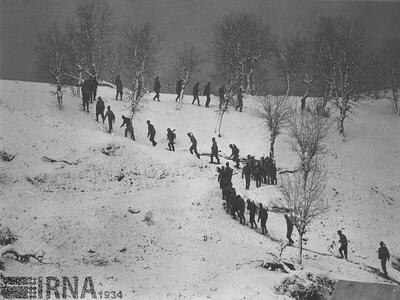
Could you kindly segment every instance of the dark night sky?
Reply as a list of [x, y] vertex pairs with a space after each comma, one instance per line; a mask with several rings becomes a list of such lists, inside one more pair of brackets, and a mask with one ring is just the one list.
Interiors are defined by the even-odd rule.
[[[340, 15], [360, 21], [372, 38], [372, 44], [377, 45], [388, 36], [395, 34], [400, 34], [400, 2], [326, 1], [274, 0], [146, 0], [114, 0], [109, 2], [114, 14], [116, 26], [120, 27], [128, 22], [133, 23], [144, 21], [149, 21], [154, 24], [156, 28], [163, 38], [160, 54], [161, 68], [166, 66], [175, 48], [187, 43], [195, 44], [203, 53], [204, 57], [210, 61], [203, 69], [205, 74], [211, 70], [212, 56], [209, 50], [212, 39], [212, 27], [219, 18], [232, 11], [246, 11], [260, 15], [271, 28], [273, 32], [280, 34], [289, 34], [311, 23], [317, 15]], [[35, 73], [35, 55], [34, 48], [38, 32], [46, 30], [48, 26], [57, 20], [64, 21], [66, 17], [72, 16], [76, 0], [0, 0], [0, 78], [36, 81], [37, 77]]]

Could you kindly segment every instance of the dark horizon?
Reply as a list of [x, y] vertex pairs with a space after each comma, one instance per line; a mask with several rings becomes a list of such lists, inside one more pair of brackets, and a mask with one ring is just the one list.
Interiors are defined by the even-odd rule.
[[[128, 22], [134, 23], [144, 21], [152, 22], [163, 39], [160, 52], [160, 65], [158, 70], [161, 75], [165, 72], [175, 49], [186, 43], [192, 43], [201, 51], [207, 60], [198, 79], [212, 76], [213, 71], [212, 56], [210, 47], [213, 37], [213, 27], [216, 22], [227, 13], [241, 11], [250, 12], [262, 17], [266, 24], [270, 25], [272, 32], [281, 36], [289, 35], [300, 29], [305, 28], [310, 25], [317, 15], [341, 16], [360, 22], [371, 38], [371, 45], [376, 46], [389, 37], [400, 33], [400, 2], [342, 1], [278, 0], [269, 1], [261, 0], [242, 1], [238, 0], [223, 0], [219, 1], [207, 0], [198, 1], [194, 0], [166, 0], [162, 1], [152, 0], [120, 0], [108, 2], [113, 11], [116, 27], [120, 28]], [[34, 48], [38, 33], [45, 30], [55, 21], [62, 25], [66, 18], [72, 16], [77, 0], [64, 1], [60, 0], [38, 0], [34, 1], [16, 0], [0, 0], [0, 79], [35, 81], [41, 81], [36, 72], [36, 55]], [[113, 37], [118, 38], [118, 31]]]

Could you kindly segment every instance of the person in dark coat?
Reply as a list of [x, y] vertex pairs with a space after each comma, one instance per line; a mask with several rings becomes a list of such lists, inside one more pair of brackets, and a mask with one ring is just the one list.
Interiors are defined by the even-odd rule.
[[250, 224], [252, 229], [254, 225], [255, 228], [257, 228], [257, 225], [255, 221], [255, 216], [257, 209], [257, 207], [253, 200], [253, 202], [251, 202], [248, 198], [247, 203], [247, 209], [249, 210], [250, 218]]
[[176, 84], [176, 92], [177, 96], [175, 100], [177, 102], [181, 95], [182, 88], [183, 84], [183, 80], [179, 77]]
[[225, 103], [225, 94], [226, 92], [225, 87], [224, 85], [220, 87], [219, 92], [219, 99], [220, 103], [219, 104], [219, 108], [221, 109], [223, 104]]
[[385, 276], [388, 276], [386, 265], [386, 264], [390, 259], [390, 255], [389, 251], [383, 241], [380, 242], [380, 247], [378, 250], [378, 257], [381, 261], [381, 266]]
[[90, 103], [94, 103], [92, 102], [95, 101], [97, 93], [98, 83], [96, 76], [92, 76], [90, 80], [90, 86], [91, 94]]
[[238, 89], [237, 98], [238, 104], [235, 108], [236, 112], [238, 108], [240, 108], [240, 112], [242, 112], [243, 104], [243, 91], [241, 87]]
[[225, 172], [227, 179], [228, 182], [232, 182], [233, 171], [231, 167], [230, 169], [229, 162], [226, 162]]
[[260, 202], [259, 207], [259, 214], [258, 221], [259, 223], [261, 219], [261, 224], [262, 234], [268, 233], [267, 229], [266, 228], [266, 222], [268, 218], [268, 213], [267, 209], [263, 208], [263, 206]]
[[267, 183], [267, 159], [263, 157], [262, 156], [260, 161], [261, 171], [262, 183]]
[[239, 210], [236, 191], [232, 186], [231, 188], [228, 197], [228, 205], [230, 209], [231, 215], [235, 220], [236, 218], [236, 214]]
[[339, 236], [339, 242], [341, 245], [340, 249], [339, 247], [339, 252], [341, 256], [342, 259], [344, 257], [347, 261], [347, 256], [348, 244], [347, 237], [343, 234], [341, 230], [338, 230], [337, 232]]
[[235, 167], [238, 168], [239, 168], [239, 150], [235, 144], [230, 144], [229, 147], [231, 148], [231, 152], [232, 151], [230, 156], [229, 157], [229, 158], [233, 158], [231, 159], [236, 163]]
[[130, 133], [132, 140], [135, 140], [134, 132], [132, 124], [132, 120], [129, 118], [122, 115], [123, 122], [121, 126], [119, 127], [124, 127], [122, 126], [126, 125], [125, 132], [125, 137], [127, 137], [127, 134]]
[[250, 184], [251, 173], [249, 161], [247, 161], [245, 166], [243, 167], [242, 172], [242, 178], [245, 177], [246, 184], [246, 188], [244, 189], [249, 190]]
[[104, 121], [107, 117], [108, 119], [109, 130], [108, 133], [111, 133], [113, 129], [113, 123], [115, 123], [115, 116], [113, 112], [111, 111], [110, 106], [107, 106], [107, 111], [104, 118]]
[[167, 130], [167, 132], [168, 146], [170, 151], [175, 151], [175, 147], [174, 147], [176, 135], [175, 133], [175, 129], [173, 130], [172, 131], [169, 127]]
[[290, 246], [294, 244], [294, 242], [291, 237], [293, 230], [293, 223], [288, 214], [284, 214], [285, 220], [286, 220], [287, 228], [287, 232], [286, 236], [289, 242], [288, 245]]
[[257, 162], [255, 166], [253, 175], [254, 175], [256, 183], [256, 188], [257, 188], [261, 187], [262, 177], [261, 171], [261, 167], [259, 162]]
[[104, 102], [101, 97], [98, 97], [98, 100], [96, 104], [96, 120], [98, 123], [98, 116], [101, 115], [101, 116], [104, 124], [104, 118], [105, 118], [104, 114], [105, 106]]
[[117, 101], [118, 95], [120, 95], [120, 100], [122, 100], [123, 89], [123, 85], [121, 79], [120, 80], [120, 75], [117, 75], [115, 82], [117, 92], [116, 93], [115, 101], [116, 99]]
[[156, 93], [154, 97], [153, 98], [154, 102], [157, 98], [158, 101], [160, 101], [160, 97], [161, 85], [159, 78], [159, 76], [156, 76], [154, 83], [154, 92]]
[[215, 138], [212, 138], [211, 155], [211, 161], [209, 162], [213, 163], [213, 158], [215, 157], [217, 161], [217, 164], [220, 164], [220, 162], [218, 154], [218, 146], [216, 142]]
[[87, 80], [83, 83], [82, 90], [82, 95], [83, 107], [83, 111], [85, 111], [85, 108], [87, 112], [89, 112], [89, 104], [91, 95], [90, 86], [89, 88], [89, 83]]
[[239, 210], [239, 218], [240, 224], [244, 225], [246, 224], [246, 220], [244, 215], [245, 209], [246, 208], [244, 199], [239, 195], [237, 197], [237, 202]]
[[196, 100], [197, 100], [198, 106], [200, 106], [199, 93], [199, 84], [201, 83], [197, 82], [193, 87], [193, 99], [192, 103], [193, 105]]
[[194, 133], [188, 132], [187, 134], [190, 139], [191, 143], [192, 143], [190, 149], [189, 149], [191, 154], [193, 154], [193, 151], [199, 160], [200, 158], [200, 156], [197, 150], [197, 141], [193, 134]]
[[211, 83], [209, 82], [205, 85], [203, 93], [203, 96], [206, 96], [206, 100], [205, 107], [209, 107], [209, 104], [211, 100]]
[[147, 122], [148, 128], [148, 132], [147, 136], [152, 144], [154, 146], [158, 145], [157, 144], [154, 139], [155, 137], [156, 132], [155, 128], [153, 124], [152, 125], [148, 119]]
[[223, 185], [222, 184], [222, 180], [224, 175], [223, 172], [223, 168], [217, 167], [217, 169], [218, 175], [217, 180], [219, 183], [220, 188], [222, 189]]

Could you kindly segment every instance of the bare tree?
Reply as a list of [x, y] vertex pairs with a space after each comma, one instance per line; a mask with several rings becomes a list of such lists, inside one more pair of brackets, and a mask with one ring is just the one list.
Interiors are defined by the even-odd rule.
[[337, 126], [340, 134], [345, 135], [344, 128], [344, 122], [348, 115], [352, 111], [352, 107], [360, 92], [362, 76], [362, 68], [365, 61], [366, 37], [365, 33], [358, 23], [341, 18], [325, 17], [320, 17], [315, 25], [313, 29], [314, 37], [314, 45], [317, 50], [318, 71], [324, 86], [324, 109], [328, 100], [332, 100], [339, 112], [339, 116], [337, 119]]
[[289, 67], [289, 55], [287, 47], [288, 42], [282, 43], [284, 42], [280, 43], [278, 42], [280, 41], [276, 40], [273, 45], [273, 51], [277, 60], [278, 65], [280, 70], [281, 70], [285, 80], [286, 90], [286, 96], [289, 96], [290, 92], [291, 84], [291, 75]]
[[387, 40], [382, 48], [376, 56], [377, 56], [376, 60], [380, 75], [387, 88], [388, 88], [392, 91], [392, 95], [393, 111], [400, 116], [400, 105], [399, 101], [400, 93], [400, 38], [394, 38]]
[[222, 106], [221, 104], [221, 108], [218, 109], [217, 114], [217, 121], [215, 131], [216, 135], [218, 132], [218, 136], [221, 137], [221, 130], [223, 118], [226, 112], [228, 112], [229, 104], [233, 99], [231, 93], [227, 93], [225, 101], [224, 102]]
[[300, 112], [295, 109], [291, 109], [288, 116], [288, 127], [289, 135], [291, 139], [291, 143], [293, 150], [298, 156], [300, 163], [300, 169], [304, 177], [304, 181], [306, 184], [308, 175], [312, 169], [314, 159], [319, 155], [324, 154], [324, 148], [322, 144], [323, 139], [325, 138], [328, 132], [328, 120], [322, 116], [318, 115], [315, 109]]
[[[314, 84], [317, 76], [317, 66], [315, 58], [315, 49], [310, 36], [308, 33], [299, 33], [290, 39], [289, 40], [286, 46], [287, 47], [288, 69], [289, 74], [290, 72], [290, 77], [294, 79], [297, 83], [304, 87], [304, 94], [301, 100], [301, 109], [304, 110], [305, 108], [306, 99], [310, 96], [313, 84]], [[286, 55], [283, 51], [281, 55]]]
[[200, 54], [194, 46], [185, 45], [183, 49], [179, 51], [176, 51], [173, 66], [175, 70], [175, 74], [182, 79], [182, 85], [180, 97], [176, 108], [181, 108], [183, 103], [183, 99], [185, 87], [186, 87], [190, 80], [192, 75], [197, 73], [203, 61]]
[[35, 48], [38, 54], [38, 71], [43, 79], [49, 80], [52, 82], [56, 83], [56, 94], [58, 99], [60, 110], [62, 107], [62, 98], [61, 87], [68, 78], [66, 46], [65, 37], [56, 24], [49, 28], [47, 32], [39, 34], [37, 44]]
[[125, 73], [129, 81], [129, 89], [126, 89], [131, 101], [132, 116], [134, 115], [142, 98], [149, 89], [151, 84], [155, 61], [156, 54], [158, 50], [158, 37], [150, 23], [145, 23], [134, 26], [132, 25], [127, 25], [123, 35], [122, 49], [124, 49], [123, 56], [123, 66], [125, 69]]
[[328, 204], [324, 197], [324, 193], [326, 186], [327, 177], [326, 172], [321, 163], [319, 157], [315, 157], [311, 162], [307, 179], [303, 176], [302, 172], [297, 172], [292, 174], [282, 175], [280, 179], [280, 188], [283, 198], [283, 204], [289, 211], [289, 216], [297, 230], [299, 235], [299, 255], [298, 262], [302, 264], [303, 238], [304, 234], [308, 231], [313, 221], [328, 211]]
[[217, 65], [217, 69], [220, 74], [227, 74], [233, 81], [233, 85], [237, 91], [241, 85], [247, 93], [254, 94], [253, 86], [254, 76], [256, 68], [268, 55], [270, 51], [270, 34], [269, 27], [263, 25], [261, 19], [253, 15], [244, 13], [234, 14], [232, 13], [223, 18], [220, 22], [216, 24], [214, 33], [215, 37], [214, 45], [215, 51], [215, 58]]
[[270, 136], [270, 156], [272, 160], [274, 157], [274, 145], [277, 137], [281, 132], [281, 131], [287, 124], [290, 106], [289, 105], [287, 96], [275, 96], [269, 95], [264, 97], [259, 98], [260, 106], [258, 114], [265, 124]]
[[289, 210], [289, 214], [299, 234], [299, 264], [302, 260], [302, 240], [303, 236], [307, 231], [310, 225], [313, 220], [327, 211], [328, 207], [323, 195], [326, 185], [326, 171], [322, 164], [322, 158], [324, 154], [324, 149], [322, 142], [327, 134], [328, 128], [328, 120], [317, 114], [316, 110], [298, 112], [300, 111], [291, 108], [288, 119], [288, 129], [293, 149], [299, 159], [299, 171], [291, 175], [282, 176], [280, 189], [283, 196], [284, 204]]
[[102, 76], [105, 69], [112, 50], [110, 39], [113, 31], [113, 26], [111, 25], [112, 17], [112, 13], [107, 1], [103, 0], [98, 1], [92, 0], [85, 0], [79, 2], [76, 8], [76, 18], [67, 22], [67, 35], [70, 46], [70, 62], [71, 76], [81, 81], [82, 79], [82, 72], [92, 76]]
[[109, 60], [108, 63], [108, 67], [107, 69], [109, 77], [108, 81], [112, 82], [114, 81], [116, 77], [122, 73], [124, 68], [123, 44], [121, 43], [116, 47], [114, 47]]
[[358, 23], [348, 21], [343, 23], [339, 38], [340, 50], [336, 62], [337, 76], [335, 89], [337, 97], [333, 100], [339, 111], [338, 123], [337, 123], [339, 133], [345, 136], [344, 126], [344, 122], [352, 108], [352, 102], [357, 101], [361, 86], [361, 80], [362, 62], [365, 55], [364, 49], [365, 49], [366, 38], [365, 33]]
[[337, 97], [337, 92], [335, 88], [337, 76], [337, 65], [336, 63], [339, 51], [339, 29], [344, 21], [344, 18], [320, 16], [316, 21], [312, 27], [313, 41], [317, 53], [316, 60], [318, 67], [318, 76], [323, 87], [323, 102], [321, 108], [324, 112], [328, 101]]

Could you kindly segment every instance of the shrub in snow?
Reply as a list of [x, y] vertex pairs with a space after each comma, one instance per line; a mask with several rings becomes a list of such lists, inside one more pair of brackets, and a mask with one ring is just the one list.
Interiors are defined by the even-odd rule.
[[297, 300], [327, 300], [332, 296], [336, 282], [328, 277], [324, 275], [316, 275], [315, 277], [312, 273], [308, 273], [304, 276], [300, 276], [296, 275], [285, 278], [279, 285], [275, 286], [275, 292], [280, 295], [285, 295], [293, 298]]

